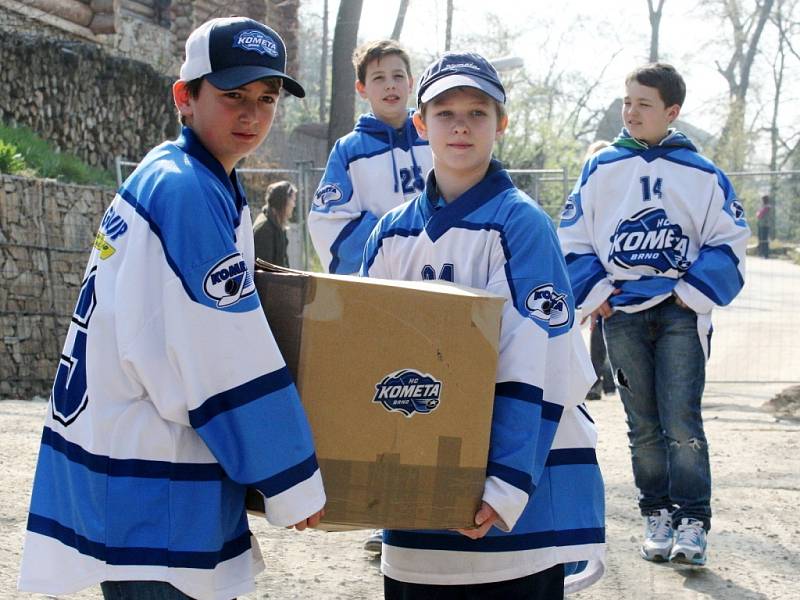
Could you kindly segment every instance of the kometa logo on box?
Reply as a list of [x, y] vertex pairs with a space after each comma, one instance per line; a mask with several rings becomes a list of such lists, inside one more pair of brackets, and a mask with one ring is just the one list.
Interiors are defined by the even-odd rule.
[[388, 412], [400, 412], [409, 418], [415, 413], [427, 414], [436, 409], [440, 402], [442, 383], [429, 374], [424, 374], [411, 369], [402, 369], [384, 377], [382, 381], [376, 385], [376, 392], [373, 402], [381, 403]]

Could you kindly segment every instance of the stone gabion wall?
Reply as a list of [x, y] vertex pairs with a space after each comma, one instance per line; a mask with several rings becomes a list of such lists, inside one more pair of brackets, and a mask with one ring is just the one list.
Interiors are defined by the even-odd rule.
[[152, 147], [177, 133], [178, 125], [171, 97], [172, 79], [139, 62], [109, 55], [100, 47], [88, 43], [60, 40], [48, 35], [21, 34], [3, 31], [0, 40], [0, 116], [3, 123], [30, 127], [60, 150], [74, 154], [91, 165], [112, 169], [115, 155], [126, 157], [141, 157]]
[[0, 175], [0, 328], [3, 337], [0, 343], [0, 399], [48, 396], [89, 254], [89, 250], [104, 210], [113, 197], [114, 189], [60, 184], [54, 181]]

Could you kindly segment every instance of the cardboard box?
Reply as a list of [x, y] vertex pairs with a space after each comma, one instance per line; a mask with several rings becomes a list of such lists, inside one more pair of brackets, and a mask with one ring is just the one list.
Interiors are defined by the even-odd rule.
[[[323, 526], [327, 530], [373, 528], [440, 528], [471, 527], [482, 496], [488, 452], [503, 298], [478, 290], [437, 282], [401, 282], [276, 269], [255, 271], [254, 280], [272, 331], [294, 378], [310, 422], [328, 500]], [[247, 509], [263, 513], [263, 497], [250, 489]]]

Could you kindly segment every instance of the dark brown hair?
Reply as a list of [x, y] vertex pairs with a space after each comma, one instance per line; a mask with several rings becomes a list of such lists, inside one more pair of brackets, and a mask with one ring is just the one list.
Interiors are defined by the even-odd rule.
[[395, 40], [386, 39], [368, 42], [355, 49], [352, 56], [352, 62], [359, 82], [365, 84], [367, 65], [373, 61], [392, 55], [398, 55], [404, 62], [407, 75], [411, 75], [410, 59], [405, 49]]
[[626, 85], [634, 81], [644, 86], [656, 88], [666, 108], [677, 104], [682, 107], [686, 94], [686, 86], [684, 80], [673, 66], [665, 63], [650, 63], [639, 67], [628, 74], [625, 81]]
[[269, 185], [266, 192], [266, 204], [269, 210], [274, 216], [281, 226], [285, 226], [289, 217], [286, 213], [286, 208], [289, 198], [293, 193], [296, 194], [297, 189], [290, 181], [278, 181]]

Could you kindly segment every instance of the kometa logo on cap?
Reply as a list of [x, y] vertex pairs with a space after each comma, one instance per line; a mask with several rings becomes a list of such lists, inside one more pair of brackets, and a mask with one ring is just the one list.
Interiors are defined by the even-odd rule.
[[247, 51], [254, 51], [260, 54], [266, 54], [272, 57], [278, 57], [278, 52], [277, 45], [274, 40], [259, 30], [250, 29], [237, 33], [234, 37], [234, 42], [233, 47], [240, 48]]

